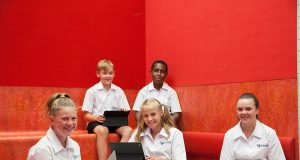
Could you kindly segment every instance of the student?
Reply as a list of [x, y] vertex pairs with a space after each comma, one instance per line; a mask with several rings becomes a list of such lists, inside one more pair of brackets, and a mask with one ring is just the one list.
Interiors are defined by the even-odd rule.
[[141, 142], [145, 154], [146, 160], [186, 160], [186, 154], [184, 142], [183, 135], [181, 131], [174, 127], [175, 126], [172, 118], [167, 110], [168, 108], [160, 103], [157, 99], [148, 99], [143, 102], [141, 109], [139, 120], [137, 128], [134, 132], [129, 141], [130, 142]]
[[77, 125], [77, 114], [74, 102], [70, 98], [70, 96], [64, 93], [55, 94], [49, 99], [47, 104], [48, 108], [48, 113], [50, 118], [51, 126], [48, 130], [46, 135], [36, 144], [31, 148], [28, 155], [27, 160], [65, 160], [63, 159], [70, 160], [81, 160], [80, 149], [78, 143], [73, 140], [69, 137], [75, 129]]
[[237, 102], [237, 115], [239, 120], [238, 124], [226, 132], [225, 135], [221, 152], [220, 160], [239, 159], [260, 159], [281, 160], [285, 160], [285, 156], [278, 138], [275, 131], [271, 128], [262, 123], [257, 119], [259, 111], [259, 103], [257, 98], [254, 94], [250, 93], [243, 93], [239, 98]]
[[130, 110], [128, 102], [124, 93], [122, 89], [112, 83], [113, 79], [115, 75], [113, 63], [108, 60], [104, 59], [99, 61], [97, 65], [97, 75], [100, 79], [100, 82], [96, 84], [87, 90], [84, 100], [82, 109], [84, 113], [84, 118], [88, 123], [87, 127], [88, 133], [95, 133], [97, 138], [97, 152], [99, 160], [107, 160], [107, 137], [109, 132], [115, 132], [122, 136], [121, 142], [127, 142], [130, 137], [132, 130], [129, 126], [113, 127], [108, 128], [102, 125], [106, 118], [103, 115], [104, 111], [115, 110]]
[[157, 60], [152, 63], [150, 73], [152, 77], [152, 82], [147, 85], [140, 90], [138, 94], [134, 104], [133, 109], [135, 112], [135, 116], [136, 120], [138, 119], [139, 115], [140, 108], [144, 100], [151, 98], [155, 98], [159, 100], [162, 104], [167, 104], [165, 105], [169, 106], [168, 110], [171, 114], [176, 124], [180, 116], [181, 110], [180, 104], [176, 92], [165, 82], [164, 82], [168, 74], [168, 66], [166, 62], [161, 60]]

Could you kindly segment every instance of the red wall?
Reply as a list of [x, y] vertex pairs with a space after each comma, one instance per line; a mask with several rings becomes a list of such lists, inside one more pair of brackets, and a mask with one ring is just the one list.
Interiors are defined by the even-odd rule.
[[[0, 53], [2, 58], [0, 60], [0, 85], [17, 86], [77, 87], [89, 87], [99, 81], [96, 77], [96, 64], [100, 59], [105, 58], [111, 59], [116, 66], [116, 77], [114, 82], [123, 88], [140, 88], [145, 83], [145, 6], [144, 1], [136, 0], [112, 0], [106, 1], [100, 0], [74, 0], [52, 1], [12, 0], [1, 0], [0, 5]], [[134, 73], [135, 78], [133, 80], [128, 74]]]
[[[171, 3], [166, 0], [159, 0], [155, 1], [146, 1], [146, 66], [149, 66], [154, 59], [161, 58], [165, 59], [170, 64], [169, 81], [176, 86], [187, 86], [203, 84], [209, 84], [278, 79], [296, 78], [296, 0], [269, 0], [265, 1], [257, 0], [230, 1], [226, 0], [193, 0], [187, 1], [175, 0]], [[148, 76], [146, 81], [150, 81], [150, 76]], [[147, 67], [145, 72], [149, 72], [149, 68]]]
[[172, 2], [165, 0], [146, 1], [146, 82], [150, 81], [149, 69], [154, 59], [165, 59], [169, 65], [169, 73], [167, 81], [172, 85], [177, 92], [181, 103], [183, 113], [182, 118], [179, 122], [179, 128], [183, 130], [207, 132], [225, 132], [237, 123], [236, 112], [236, 100], [241, 93], [252, 92], [258, 96], [261, 106], [259, 114], [261, 122], [275, 129], [278, 135], [296, 138], [296, 160], [299, 156], [298, 145], [297, 69], [296, 64], [296, 0], [245, 0], [241, 1], [225, 0], [185, 0], [173, 0]]

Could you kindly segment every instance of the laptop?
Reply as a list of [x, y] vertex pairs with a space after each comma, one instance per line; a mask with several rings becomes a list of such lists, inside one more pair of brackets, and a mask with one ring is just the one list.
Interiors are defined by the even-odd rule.
[[113, 155], [114, 153], [116, 158], [118, 160], [145, 160], [144, 154], [143, 150], [142, 145], [141, 143], [131, 142], [113, 142], [109, 143], [109, 145], [110, 149]]
[[105, 111], [103, 115], [107, 118], [106, 119], [103, 123], [103, 125], [109, 127], [113, 127], [128, 126], [128, 116], [130, 111]]

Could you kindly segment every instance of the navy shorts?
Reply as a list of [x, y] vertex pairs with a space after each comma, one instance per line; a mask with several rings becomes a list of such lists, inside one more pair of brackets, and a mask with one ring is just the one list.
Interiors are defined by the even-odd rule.
[[[102, 125], [103, 127], [103, 123], [99, 122], [90, 122], [89, 124], [88, 122], [87, 129], [88, 133], [94, 133], [94, 131], [93, 131], [95, 127], [99, 126], [97, 125]], [[116, 127], [106, 127], [109, 129], [109, 133], [117, 133], [115, 132], [119, 127], [120, 126]]]

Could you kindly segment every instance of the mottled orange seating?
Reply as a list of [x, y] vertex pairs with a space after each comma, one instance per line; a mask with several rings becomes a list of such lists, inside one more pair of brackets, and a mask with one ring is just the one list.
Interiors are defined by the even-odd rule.
[[[187, 155], [187, 159], [190, 160], [215, 160], [219, 159], [221, 151], [224, 135], [223, 133], [214, 133], [194, 132], [190, 132], [186, 131], [183, 133], [184, 137]], [[288, 137], [279, 137], [282, 146], [287, 160], [295, 160], [295, 142], [294, 138]]]

